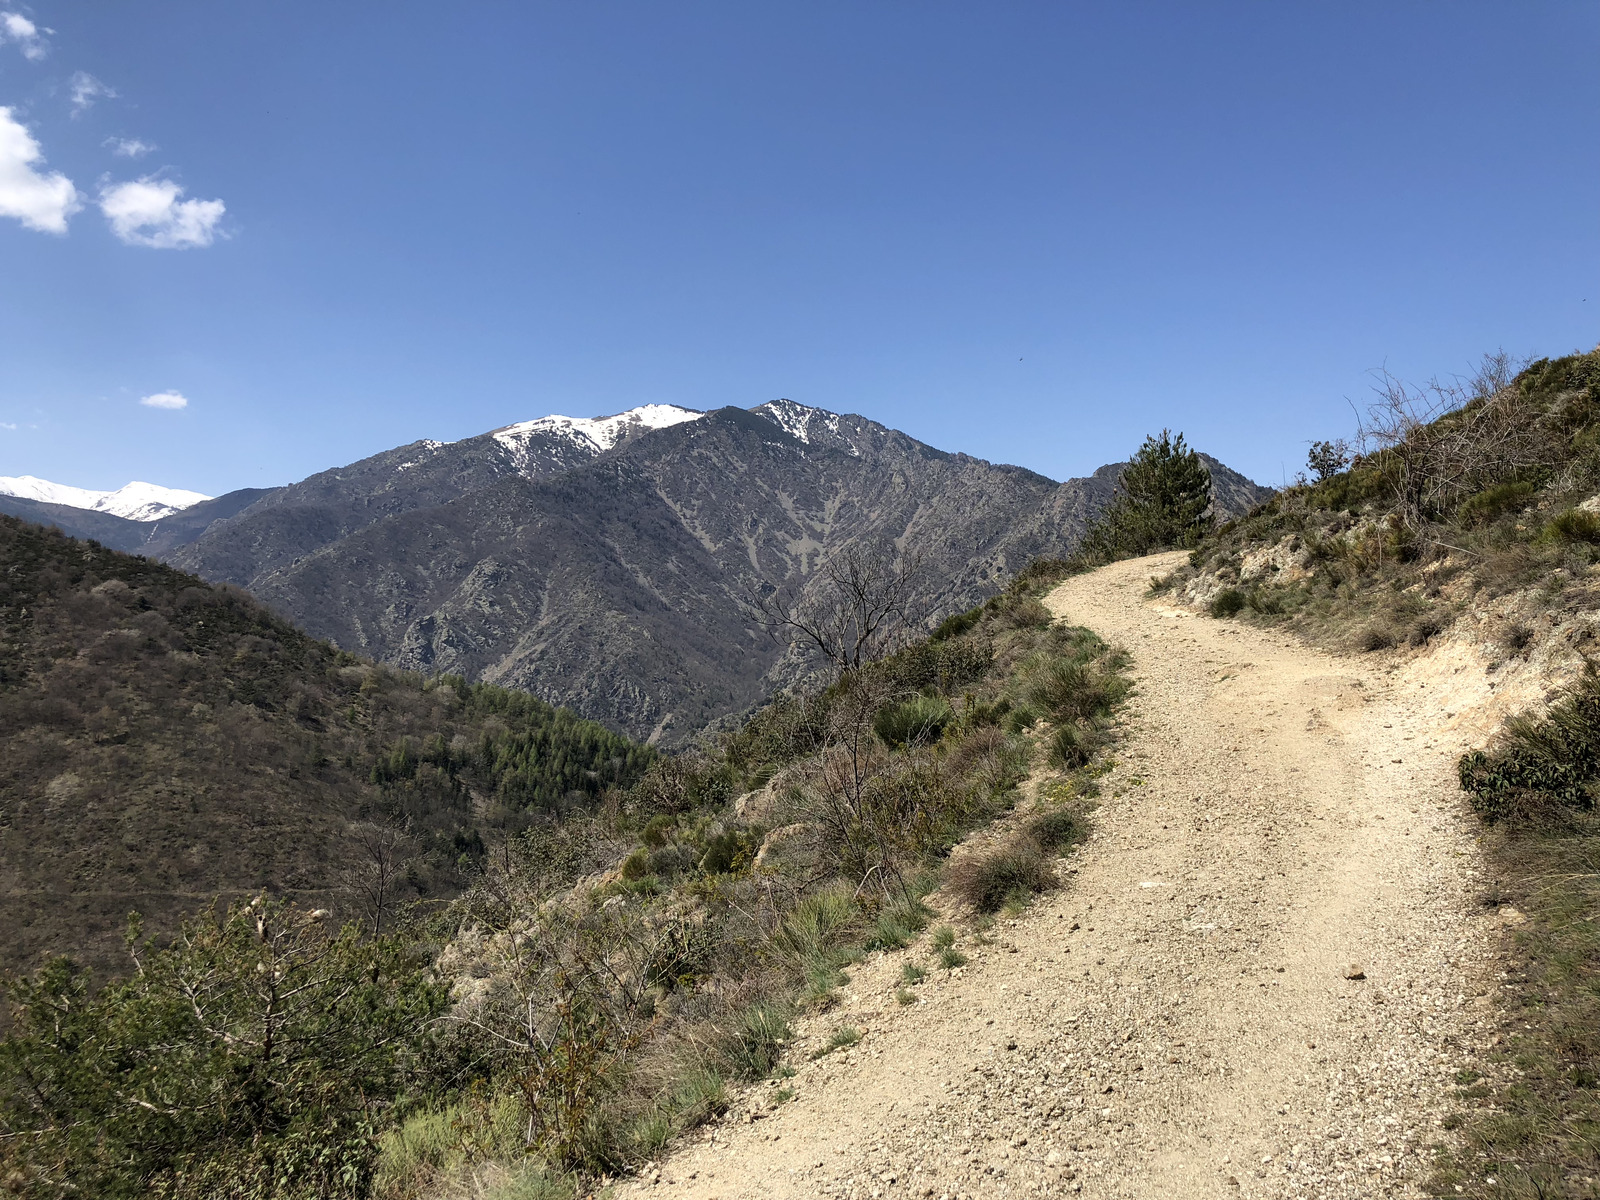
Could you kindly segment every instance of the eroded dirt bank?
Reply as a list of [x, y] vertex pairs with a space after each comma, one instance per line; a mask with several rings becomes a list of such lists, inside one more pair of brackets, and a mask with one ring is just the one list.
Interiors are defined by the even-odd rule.
[[[1092, 840], [1067, 859], [1067, 886], [993, 931], [993, 945], [962, 941], [971, 963], [955, 972], [932, 971], [910, 1007], [893, 999], [903, 961], [931, 962], [925, 943], [860, 964], [840, 1008], [803, 1024], [810, 1044], [844, 1023], [865, 1031], [861, 1044], [802, 1067], [795, 1078], [752, 1089], [727, 1117], [618, 1194], [723, 1197], [1091, 1195], [1095, 1197], [1402, 1196], [1424, 1177], [1453, 1079], [1493, 1034], [1483, 979], [1499, 916], [1481, 906], [1475, 845], [1452, 773], [1457, 755], [1486, 732], [1488, 692], [1476, 663], [1438, 658], [1395, 671], [1374, 657], [1334, 658], [1278, 636], [1143, 598], [1147, 582], [1179, 559], [1158, 555], [1069, 580], [1046, 600], [1055, 613], [1130, 649], [1138, 690]], [[794, 1088], [795, 1099], [773, 1106], [778, 1087]]]

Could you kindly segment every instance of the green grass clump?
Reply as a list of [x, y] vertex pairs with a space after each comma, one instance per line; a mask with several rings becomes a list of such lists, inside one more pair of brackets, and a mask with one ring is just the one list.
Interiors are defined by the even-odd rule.
[[879, 914], [867, 939], [866, 950], [894, 950], [903, 948], [926, 926], [931, 917], [931, 912], [920, 899], [912, 898], [886, 908]]
[[824, 1046], [813, 1052], [812, 1059], [819, 1059], [837, 1050], [852, 1047], [860, 1042], [862, 1038], [862, 1034], [860, 1030], [852, 1026], [839, 1026], [833, 1033]]
[[895, 998], [900, 1005], [905, 1006], [915, 1003], [917, 998], [915, 993], [903, 987], [898, 989], [895, 994]]
[[1024, 824], [1024, 833], [1042, 848], [1049, 851], [1058, 851], [1083, 842], [1089, 836], [1089, 825], [1087, 817], [1081, 809], [1066, 807], [1056, 807], [1039, 812]]
[[938, 959], [942, 968], [949, 970], [965, 965], [968, 960], [965, 955], [953, 947], [946, 947], [938, 951]]
[[953, 717], [951, 705], [943, 697], [918, 696], [887, 706], [876, 715], [873, 722], [873, 730], [885, 744], [895, 748], [934, 743], [940, 738]]
[[911, 962], [907, 962], [902, 965], [900, 977], [903, 984], [915, 984], [923, 982], [926, 978], [926, 970], [917, 964]]
[[1543, 538], [1555, 542], [1595, 544], [1600, 542], [1600, 514], [1574, 508], [1560, 513], [1549, 521], [1543, 532]]
[[785, 1047], [792, 1036], [788, 1012], [781, 1006], [770, 1003], [758, 1003], [742, 1011], [720, 1048], [720, 1055], [734, 1078], [743, 1081], [753, 1081], [768, 1077], [779, 1066]]

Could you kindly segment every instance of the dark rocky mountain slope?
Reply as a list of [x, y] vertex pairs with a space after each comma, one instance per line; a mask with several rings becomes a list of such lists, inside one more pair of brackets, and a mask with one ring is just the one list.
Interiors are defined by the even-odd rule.
[[0, 516], [0, 972], [33, 966], [43, 955], [67, 953], [96, 966], [123, 966], [120, 931], [131, 909], [143, 913], [153, 934], [217, 895], [265, 887], [355, 918], [372, 915], [365, 895], [377, 837], [396, 867], [388, 900], [450, 894], [488, 842], [552, 809], [586, 803], [610, 785], [632, 783], [652, 755], [614, 733], [520, 692], [450, 680], [427, 680], [357, 658], [303, 634], [237, 589], [219, 587], [145, 558], [133, 557]]
[[[535, 428], [520, 446], [504, 431], [454, 444], [418, 443], [280, 490], [172, 553], [173, 561], [213, 578], [236, 582], [315, 635], [404, 668], [457, 673], [531, 691], [637, 737], [676, 741], [763, 698], [791, 667], [759, 626], [750, 598], [763, 588], [803, 589], [826, 557], [853, 540], [887, 541], [920, 551], [927, 562], [919, 602], [931, 619], [980, 601], [1033, 557], [1067, 555], [1113, 492], [1118, 465], [1061, 485], [1033, 472], [938, 450], [869, 420], [780, 401], [749, 411], [730, 408], [597, 445], [557, 428]], [[1271, 494], [1211, 460], [1220, 509], [1237, 514]]]

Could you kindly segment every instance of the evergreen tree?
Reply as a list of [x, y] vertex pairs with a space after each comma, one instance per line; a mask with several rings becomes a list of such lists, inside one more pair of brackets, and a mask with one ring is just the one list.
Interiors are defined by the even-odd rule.
[[1197, 453], [1186, 445], [1183, 435], [1164, 429], [1159, 436], [1148, 436], [1119, 479], [1117, 493], [1098, 523], [1087, 532], [1079, 557], [1101, 562], [1151, 553], [1163, 549], [1195, 546], [1207, 526], [1207, 515], [1212, 503], [1211, 476]]

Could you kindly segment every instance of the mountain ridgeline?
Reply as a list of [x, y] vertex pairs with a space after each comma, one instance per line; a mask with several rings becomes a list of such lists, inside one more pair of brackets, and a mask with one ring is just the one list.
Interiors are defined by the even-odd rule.
[[[765, 634], [753, 598], [774, 589], [803, 594], [828, 556], [851, 542], [883, 542], [920, 552], [924, 569], [912, 603], [930, 622], [982, 600], [1033, 558], [1068, 555], [1113, 495], [1120, 463], [1063, 484], [1023, 469], [944, 452], [864, 418], [778, 401], [750, 410], [727, 408], [704, 414], [658, 405], [595, 421], [544, 418], [453, 443], [418, 442], [267, 492], [223, 496], [163, 521], [110, 530], [73, 527], [70, 515], [8, 511], [166, 560], [207, 579], [238, 585], [314, 636], [407, 670], [452, 673], [530, 692], [639, 739], [675, 744], [795, 679], [799, 667]], [[1238, 516], [1271, 493], [1208, 458], [1219, 515]]]

